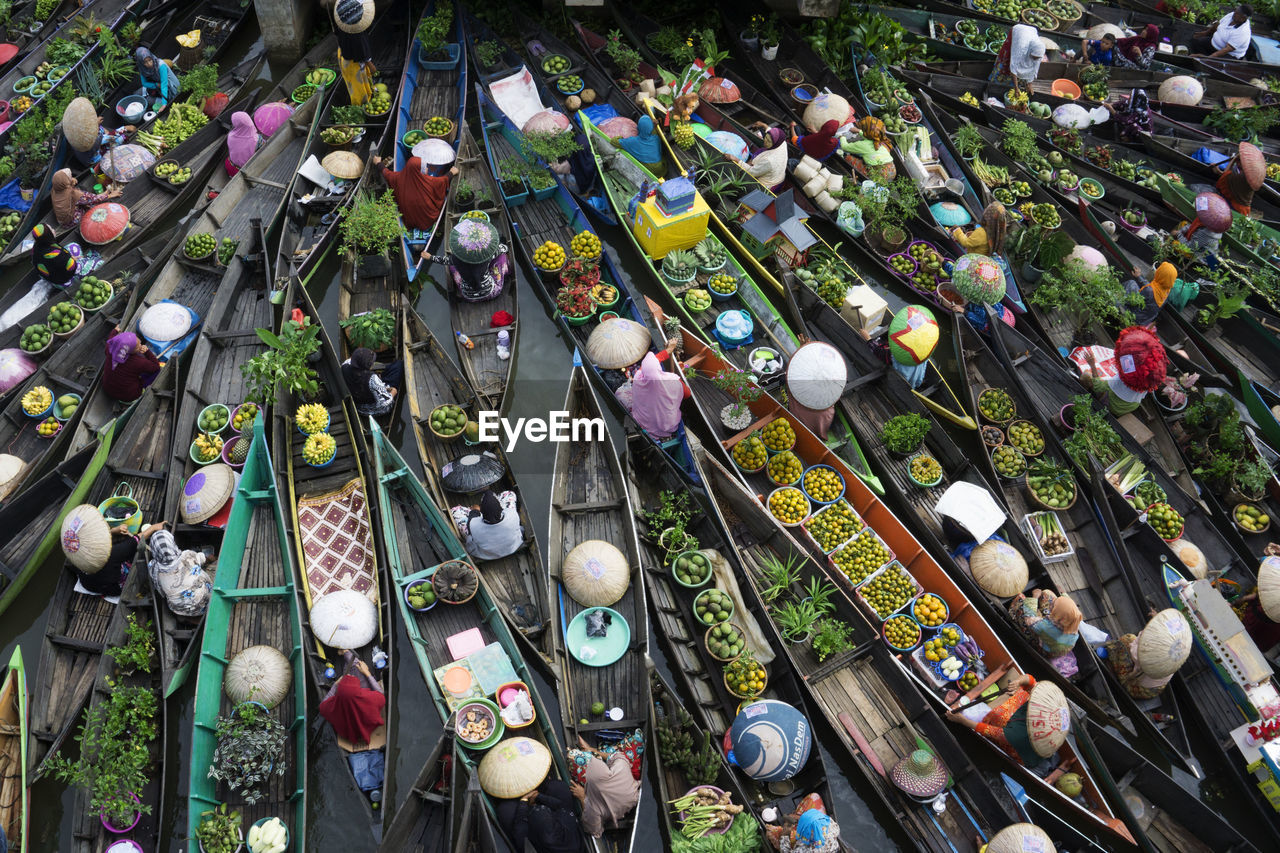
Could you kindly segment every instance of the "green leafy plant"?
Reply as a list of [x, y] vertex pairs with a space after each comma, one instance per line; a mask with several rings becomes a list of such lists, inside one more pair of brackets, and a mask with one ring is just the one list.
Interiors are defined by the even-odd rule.
[[1254, 459], [1241, 461], [1234, 473], [1235, 482], [1240, 491], [1247, 496], [1259, 498], [1265, 495], [1267, 484], [1273, 476], [1271, 469], [1264, 462]]
[[876, 229], [888, 239], [903, 234], [905, 224], [915, 216], [919, 203], [919, 197], [913, 180], [905, 175], [899, 175], [889, 182], [877, 181], [877, 187], [860, 195], [858, 201], [868, 227]]
[[55, 66], [64, 65], [74, 65], [85, 55], [85, 49], [83, 45], [61, 37], [54, 37], [46, 50], [46, 60]]
[[1133, 325], [1133, 316], [1130, 307], [1139, 307], [1142, 303], [1140, 296], [1126, 293], [1114, 270], [1108, 266], [1091, 269], [1080, 262], [1070, 262], [1048, 269], [1030, 300], [1036, 305], [1047, 310], [1061, 310], [1068, 316], [1077, 335], [1081, 334], [1092, 322], [1102, 322], [1120, 326]]
[[520, 157], [507, 157], [500, 160], [498, 164], [499, 168], [500, 180], [503, 184], [516, 184], [521, 183], [526, 174], [530, 172], [529, 164]]
[[783, 637], [791, 642], [800, 642], [810, 634], [815, 624], [821, 618], [822, 613], [809, 598], [799, 601], [790, 601], [772, 611], [773, 619]]
[[264, 406], [274, 403], [280, 389], [296, 395], [316, 395], [319, 390], [318, 373], [310, 366], [309, 357], [320, 349], [319, 333], [321, 328], [307, 320], [301, 324], [288, 319], [279, 337], [267, 329], [255, 329], [258, 338], [269, 348], [243, 363], [240, 369], [246, 383], [246, 399]]
[[185, 74], [181, 80], [182, 93], [187, 96], [186, 100], [190, 103], [198, 105], [201, 101], [217, 92], [219, 71], [216, 63], [202, 63]]
[[119, 31], [119, 38], [123, 43], [131, 48], [136, 48], [141, 40], [141, 26], [135, 21], [130, 21], [122, 25]]
[[1104, 415], [1094, 408], [1092, 396], [1086, 394], [1072, 397], [1072, 422], [1074, 430], [1064, 442], [1065, 449], [1077, 466], [1085, 471], [1089, 470], [1089, 455], [1093, 456], [1105, 467], [1117, 461], [1124, 452], [1123, 442]]
[[780, 45], [781, 35], [781, 29], [778, 17], [775, 13], [771, 13], [765, 17], [759, 28], [759, 35], [762, 46], [767, 47], [774, 47]]
[[214, 809], [202, 812], [200, 822], [197, 827], [196, 838], [206, 853], [233, 853], [241, 848], [241, 839], [242, 816], [239, 810], [229, 810], [225, 802]]
[[1251, 139], [1266, 133], [1280, 121], [1280, 107], [1256, 107], [1244, 109], [1230, 109], [1223, 107], [1213, 110], [1203, 122], [1205, 127], [1218, 131], [1221, 136], [1231, 141], [1241, 141]]
[[1038, 150], [1035, 133], [1027, 123], [1018, 119], [1008, 118], [1004, 122], [1001, 128], [1001, 139], [999, 144], [1002, 151], [1016, 161], [1021, 162], [1028, 162], [1038, 155]]
[[377, 197], [367, 192], [360, 193], [353, 204], [344, 211], [340, 227], [343, 238], [343, 251], [363, 255], [383, 255], [390, 244], [405, 233], [399, 217], [399, 212], [392, 190], [389, 189]]
[[367, 118], [361, 106], [357, 105], [343, 105], [332, 108], [332, 119], [333, 123], [339, 125], [358, 126], [364, 123]]
[[229, 714], [219, 716], [216, 726], [217, 742], [208, 771], [208, 777], [225, 783], [230, 791], [243, 797], [245, 803], [252, 804], [262, 799], [271, 776], [282, 778], [286, 774], [287, 763], [284, 753], [288, 738], [288, 731], [274, 715], [252, 703], [242, 703]]
[[475, 189], [468, 179], [464, 176], [459, 176], [453, 183], [453, 192], [455, 200], [464, 204], [472, 202], [475, 196]]
[[521, 143], [526, 153], [531, 152], [549, 164], [562, 160], [577, 152], [582, 150], [571, 131], [566, 130], [559, 132], [533, 132], [522, 136]]
[[420, 42], [423, 55], [430, 59], [436, 58], [443, 54], [453, 23], [453, 6], [449, 3], [437, 3], [435, 12], [422, 20], [416, 33], [416, 38]]
[[807, 596], [819, 613], [826, 613], [834, 610], [835, 605], [830, 599], [836, 594], [837, 590], [833, 584], [814, 575], [804, 590]]
[[766, 603], [771, 603], [785, 594], [789, 594], [792, 587], [800, 580], [800, 572], [801, 560], [797, 555], [789, 553], [785, 563], [774, 554], [770, 554], [764, 566], [760, 570], [761, 594]]
[[59, 4], [60, 0], [37, 0], [34, 10], [33, 16], [36, 21], [41, 22], [45, 22], [57, 7]]
[[740, 417], [748, 411], [749, 404], [759, 399], [763, 392], [755, 382], [751, 373], [731, 367], [717, 372], [712, 378], [713, 384], [734, 399], [730, 409], [730, 418]]
[[376, 352], [383, 350], [391, 344], [395, 337], [396, 317], [389, 309], [379, 307], [367, 312], [355, 315], [342, 320], [339, 325], [343, 328], [354, 347], [365, 347]]
[[659, 504], [654, 510], [642, 510], [641, 515], [648, 528], [648, 537], [656, 541], [663, 531], [679, 522], [687, 523], [694, 515], [691, 495], [687, 492], [674, 492], [662, 489], [659, 493]]
[[531, 189], [536, 190], [546, 189], [555, 185], [555, 180], [549, 172], [543, 171], [538, 171], [529, 177], [529, 185]]
[[614, 29], [608, 35], [608, 39], [605, 45], [605, 49], [614, 66], [615, 71], [621, 79], [631, 80], [633, 75], [637, 73], [638, 67], [641, 61], [641, 55], [630, 44], [624, 41], [620, 30]]
[[970, 123], [965, 121], [958, 129], [954, 136], [953, 140], [963, 157], [972, 157], [981, 151], [985, 146], [985, 142], [979, 130]]
[[891, 452], [899, 454], [911, 453], [921, 445], [931, 429], [931, 421], [914, 412], [891, 417], [880, 430], [879, 438]]
[[12, 3], [8, 0], [0, 0], [0, 25], [7, 25], [10, 21], [12, 10]]
[[[109, 92], [112, 88], [130, 78], [135, 72], [135, 64], [131, 55], [117, 39], [116, 35], [108, 27], [99, 34], [99, 48], [96, 64], [96, 74], [103, 93]], [[126, 39], [124, 44], [136, 47], [136, 43]], [[123, 27], [120, 39], [126, 38]], [[183, 79], [184, 87], [187, 81]]]
[[474, 49], [474, 54], [480, 63], [482, 67], [490, 67], [495, 65], [503, 55], [503, 45], [499, 42], [495, 40], [486, 40], [476, 45]]
[[695, 58], [695, 51], [692, 36], [687, 36], [674, 26], [664, 26], [655, 33], [647, 37], [647, 42], [656, 52], [681, 64], [687, 64]]
[[145, 618], [140, 621], [134, 613], [130, 612], [126, 618], [126, 641], [124, 645], [108, 648], [106, 652], [116, 663], [124, 673], [129, 674], [139, 671], [147, 673], [151, 673], [151, 662], [155, 654], [154, 633], [151, 622]]
[[855, 649], [852, 627], [842, 620], [833, 618], [823, 618], [816, 623], [812, 643], [812, 647], [820, 662], [824, 661], [827, 657]]

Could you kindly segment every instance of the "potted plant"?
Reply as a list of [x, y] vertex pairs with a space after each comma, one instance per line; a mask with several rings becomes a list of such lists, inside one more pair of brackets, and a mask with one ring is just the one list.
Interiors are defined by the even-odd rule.
[[245, 803], [252, 804], [263, 798], [271, 776], [284, 777], [286, 770], [284, 752], [289, 732], [276, 717], [259, 702], [247, 701], [238, 705], [227, 715], [219, 715], [215, 730], [217, 742], [208, 771], [208, 777], [225, 783], [231, 792], [243, 798]]
[[914, 217], [919, 200], [915, 185], [911, 178], [901, 175], [886, 183], [877, 182], [877, 187], [861, 194], [858, 203], [863, 212], [867, 227], [863, 235], [886, 256], [901, 251], [909, 237], [904, 224]]
[[1078, 467], [1085, 471], [1089, 471], [1089, 457], [1095, 458], [1105, 467], [1117, 461], [1124, 452], [1123, 442], [1104, 415], [1094, 409], [1092, 398], [1085, 393], [1072, 398], [1071, 418], [1074, 429], [1064, 442], [1064, 448]]
[[528, 179], [529, 190], [535, 200], [542, 200], [554, 196], [556, 188], [556, 181], [548, 171], [540, 170], [534, 172]]
[[853, 628], [842, 620], [834, 618], [823, 618], [816, 623], [813, 637], [812, 648], [819, 661], [824, 661], [827, 657], [855, 649], [856, 645], [853, 640]]
[[609, 32], [605, 47], [605, 51], [612, 62], [615, 80], [624, 93], [629, 91], [637, 81], [633, 79], [639, 76], [638, 70], [641, 59], [640, 53], [624, 40], [620, 31], [616, 29]]
[[377, 353], [388, 348], [394, 342], [396, 327], [396, 317], [390, 310], [381, 307], [346, 318], [339, 323], [354, 348], [365, 347]]
[[765, 21], [765, 15], [753, 14], [750, 19], [748, 27], [740, 32], [739, 36], [741, 41], [749, 51], [754, 51], [759, 47], [760, 41], [760, 32], [764, 25]]
[[1272, 478], [1273, 474], [1270, 468], [1262, 461], [1255, 459], [1242, 460], [1236, 467], [1232, 480], [1234, 489], [1245, 500], [1232, 503], [1255, 502], [1262, 500], [1266, 495], [1267, 484]]
[[776, 14], [771, 13], [766, 19], [760, 29], [760, 44], [762, 58], [767, 61], [772, 61], [776, 60], [780, 39], [779, 22]]
[[501, 58], [503, 51], [503, 47], [501, 43], [495, 40], [486, 40], [475, 45], [473, 54], [483, 68], [487, 69], [495, 67]]
[[787, 562], [783, 563], [776, 555], [770, 554], [762, 571], [760, 579], [762, 597], [766, 603], [771, 603], [786, 594], [790, 593], [792, 586], [799, 581], [800, 560], [794, 554], [789, 554]]
[[448, 42], [453, 22], [453, 6], [449, 3], [437, 3], [435, 12], [431, 15], [424, 17], [417, 30], [415, 48], [416, 58], [420, 66], [429, 70], [449, 70], [457, 66], [461, 53], [460, 44]]
[[671, 526], [663, 530], [658, 538], [659, 545], [665, 549], [668, 563], [681, 553], [697, 549], [698, 541], [694, 535], [687, 532], [686, 527], [688, 519], [678, 518], [672, 522]]
[[720, 419], [727, 429], [740, 430], [750, 425], [753, 417], [748, 405], [759, 399], [763, 392], [756, 383], [753, 374], [730, 367], [716, 373], [712, 378], [714, 385], [732, 397], [736, 401], [721, 408]]
[[151, 673], [151, 663], [155, 654], [155, 632], [150, 620], [139, 621], [135, 614], [131, 612], [126, 616], [125, 641], [123, 645], [108, 648], [105, 653], [111, 657], [124, 675], [131, 675], [138, 672]]
[[362, 191], [356, 198], [353, 204], [342, 213], [341, 229], [343, 240], [343, 250], [353, 256], [360, 255], [359, 274], [363, 277], [383, 276], [390, 273], [390, 263], [386, 254], [388, 246], [406, 233], [400, 219], [399, 211], [392, 191], [388, 190], [378, 196]]
[[531, 152], [549, 166], [559, 163], [580, 150], [581, 146], [576, 142], [571, 131], [566, 130], [559, 132], [536, 131], [523, 135], [521, 142], [523, 151], [527, 154]]
[[524, 181], [524, 176], [528, 170], [528, 165], [524, 160], [514, 157], [506, 157], [499, 162], [500, 185], [505, 204], [509, 207], [521, 205], [527, 200], [528, 194]]
[[786, 603], [772, 611], [774, 620], [784, 640], [794, 644], [802, 643], [809, 639], [814, 625], [822, 615], [810, 598]]
[[661, 543], [663, 533], [675, 525], [677, 521], [687, 522], [694, 515], [691, 505], [692, 497], [686, 492], [674, 492], [662, 489], [659, 493], [659, 505], [651, 510], [641, 510], [641, 517], [647, 526], [647, 538]]
[[473, 209], [476, 204], [476, 191], [474, 186], [469, 182], [465, 176], [459, 176], [454, 181], [452, 190], [454, 198], [454, 203], [461, 209], [465, 211]]
[[1075, 245], [1068, 235], [1060, 231], [1053, 231], [1029, 218], [1008, 240], [1006, 244], [1010, 257], [1018, 266], [1022, 277], [1029, 282], [1038, 282], [1046, 270], [1056, 267], [1069, 256]]
[[965, 121], [957, 131], [953, 139], [964, 160], [971, 161], [985, 146], [985, 142], [979, 130], [970, 123]]
[[242, 816], [239, 810], [229, 810], [224, 802], [216, 808], [202, 812], [200, 822], [197, 827], [196, 839], [204, 853], [236, 853], [240, 850], [243, 838], [242, 823]]
[[882, 428], [879, 437], [889, 451], [896, 455], [905, 457], [915, 453], [922, 445], [931, 428], [931, 422], [919, 414], [910, 413], [895, 416], [887, 421]]
[[1157, 389], [1155, 396], [1156, 401], [1163, 410], [1170, 412], [1179, 412], [1186, 408], [1188, 400], [1189, 393], [1195, 389], [1195, 385], [1201, 376], [1197, 373], [1174, 376], [1167, 375], [1161, 387]]
[[1132, 324], [1133, 317], [1127, 306], [1141, 306], [1141, 296], [1126, 293], [1112, 267], [1090, 268], [1078, 261], [1071, 261], [1047, 270], [1029, 301], [1046, 310], [1061, 310], [1071, 320], [1074, 339], [1082, 340], [1091, 324], [1100, 322], [1124, 327]]
[[311, 365], [313, 357], [319, 357], [319, 326], [288, 320], [279, 336], [269, 330], [260, 328], [255, 330], [260, 340], [267, 346], [266, 350], [253, 357], [239, 367], [246, 383], [246, 399], [261, 406], [274, 404], [279, 388], [293, 394], [306, 397], [315, 397], [319, 391], [318, 375]]

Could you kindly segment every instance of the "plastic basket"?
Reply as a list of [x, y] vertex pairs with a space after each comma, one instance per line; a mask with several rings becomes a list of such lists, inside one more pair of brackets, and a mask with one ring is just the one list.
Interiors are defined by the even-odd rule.
[[[916, 597], [924, 591], [918, 582], [898, 561], [894, 560], [872, 573], [856, 587], [855, 592], [857, 602], [874, 621], [873, 624], [884, 621], [888, 618], [899, 613], [909, 613], [908, 609]], [[908, 600], [893, 611], [882, 618], [878, 612], [864, 596], [864, 591], [868, 585], [896, 567], [914, 584], [915, 591]]]
[[836, 497], [829, 500], [820, 500], [809, 494], [807, 490], [802, 487], [802, 491], [812, 504], [823, 507], [828, 506], [843, 498], [847, 487], [844, 477], [837, 471], [829, 465], [821, 464], [816, 464], [806, 469], [801, 479], [802, 484], [809, 473], [816, 470], [823, 469], [830, 471], [840, 480], [841, 486], [840, 492]]

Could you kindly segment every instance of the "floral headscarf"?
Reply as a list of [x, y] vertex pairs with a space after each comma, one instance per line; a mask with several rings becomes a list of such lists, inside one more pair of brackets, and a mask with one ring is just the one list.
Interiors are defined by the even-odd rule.
[[118, 367], [126, 361], [138, 344], [138, 338], [136, 334], [129, 332], [123, 332], [108, 340], [107, 347], [112, 363], [112, 369]]

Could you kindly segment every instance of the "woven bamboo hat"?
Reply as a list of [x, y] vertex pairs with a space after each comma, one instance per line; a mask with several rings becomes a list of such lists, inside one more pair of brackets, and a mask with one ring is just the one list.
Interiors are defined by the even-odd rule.
[[995, 834], [985, 848], [987, 853], [1027, 853], [1031, 851], [1038, 853], [1057, 853], [1051, 837], [1045, 831], [1030, 823], [1017, 823], [1006, 827]]
[[1262, 151], [1256, 146], [1248, 142], [1240, 142], [1238, 148], [1238, 152], [1242, 173], [1251, 188], [1256, 191], [1262, 187], [1266, 178], [1266, 161]]
[[235, 472], [230, 466], [220, 462], [200, 467], [184, 484], [181, 500], [180, 514], [183, 521], [190, 524], [198, 524], [211, 518], [230, 500], [235, 484]]
[[1204, 94], [1204, 86], [1199, 80], [1188, 75], [1177, 75], [1168, 78], [1161, 82], [1157, 96], [1160, 101], [1183, 106], [1194, 106], [1200, 103]]
[[1070, 710], [1065, 696], [1059, 687], [1051, 682], [1043, 681], [1035, 683], [1027, 703], [1027, 730], [1032, 747], [1038, 755], [1046, 758], [1054, 754], [1065, 740], [1071, 724]]
[[1265, 615], [1273, 621], [1280, 622], [1280, 557], [1269, 556], [1264, 558], [1259, 567], [1257, 587], [1259, 603]]
[[1006, 281], [1004, 273], [1000, 266], [988, 256], [975, 253], [969, 253], [960, 257], [955, 263], [952, 274], [952, 282], [957, 292], [967, 300], [987, 305], [996, 305], [1004, 298], [1006, 287]]
[[375, 5], [374, 0], [337, 0], [334, 6], [334, 18], [336, 26], [344, 32], [354, 34], [361, 33], [369, 27], [373, 20], [375, 12]]
[[[1196, 579], [1204, 579], [1207, 575], [1207, 559], [1202, 550], [1188, 539], [1182, 538], [1168, 544], [1170, 549], [1191, 573]], [[1277, 606], [1277, 614], [1280, 614], [1280, 606]]]
[[309, 619], [314, 636], [324, 645], [337, 649], [358, 649], [371, 641], [377, 632], [378, 622], [377, 606], [365, 594], [349, 589], [341, 589], [323, 595], [314, 601], [309, 612]]
[[630, 582], [630, 573], [625, 555], [616, 546], [601, 540], [588, 540], [577, 545], [565, 558], [562, 570], [562, 582], [574, 600], [585, 606], [594, 607], [608, 606], [616, 602], [625, 594]]
[[1232, 209], [1227, 201], [1222, 196], [1215, 192], [1204, 192], [1196, 196], [1195, 203], [1196, 215], [1205, 228], [1217, 233], [1226, 233], [1232, 225]]
[[1027, 565], [1022, 555], [1009, 543], [991, 538], [974, 548], [969, 559], [971, 573], [978, 584], [984, 591], [1001, 598], [1009, 598], [1023, 591], [1029, 579]]
[[60, 542], [64, 554], [70, 563], [87, 574], [93, 574], [101, 570], [107, 563], [111, 548], [111, 533], [106, 521], [94, 505], [83, 504], [73, 508], [64, 519], [61, 528]]
[[924, 749], [917, 749], [897, 763], [890, 772], [890, 778], [896, 786], [913, 797], [924, 799], [931, 799], [946, 789], [949, 776], [947, 769], [933, 753]]
[[242, 649], [229, 663], [224, 674], [223, 689], [229, 699], [236, 704], [248, 701], [256, 701], [270, 709], [275, 707], [287, 696], [291, 683], [291, 664], [285, 655], [275, 647], [267, 645], [257, 645]]
[[1138, 635], [1136, 651], [1137, 662], [1145, 673], [1155, 678], [1163, 678], [1174, 674], [1190, 654], [1193, 638], [1189, 624], [1181, 612], [1175, 608], [1167, 608], [1154, 615]]
[[87, 152], [97, 143], [99, 129], [98, 116], [93, 104], [87, 97], [77, 97], [68, 104], [62, 118], [62, 130], [72, 148], [80, 152]]
[[652, 342], [648, 329], [632, 320], [623, 317], [598, 325], [592, 332], [586, 344], [587, 355], [591, 362], [601, 369], [619, 369], [634, 364], [642, 359], [649, 349]]
[[822, 411], [835, 405], [842, 395], [847, 378], [847, 365], [842, 354], [828, 343], [812, 342], [803, 345], [793, 354], [786, 373], [786, 383], [788, 392], [795, 401], [806, 408]]
[[835, 93], [825, 92], [815, 97], [805, 109], [803, 116], [803, 123], [810, 132], [817, 132], [828, 120], [835, 120], [840, 125], [847, 124], [853, 112], [847, 99]]
[[190, 310], [176, 302], [165, 300], [148, 307], [139, 321], [138, 328], [142, 335], [154, 341], [172, 341], [177, 340], [189, 332], [193, 324], [193, 319]]
[[478, 777], [482, 789], [491, 796], [503, 799], [512, 799], [524, 796], [537, 788], [546, 779], [551, 767], [552, 757], [547, 747], [540, 742], [527, 737], [513, 737], [501, 741], [486, 753], [478, 768]]
[[26, 469], [26, 463], [20, 458], [10, 454], [0, 454], [0, 501], [5, 498], [22, 482], [22, 476]]
[[354, 180], [360, 178], [363, 173], [365, 164], [362, 158], [356, 152], [339, 150], [328, 153], [321, 162], [321, 166], [333, 177], [345, 180]]

